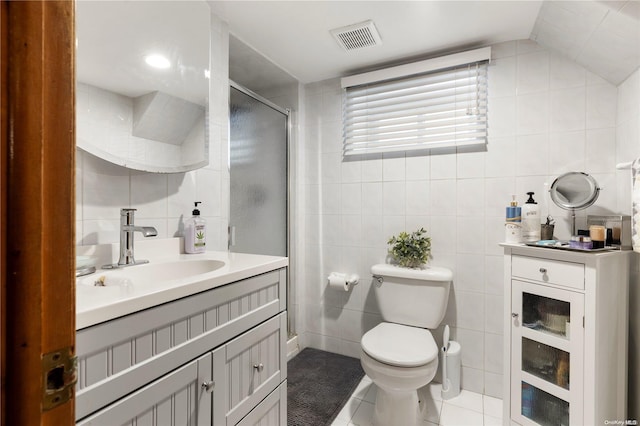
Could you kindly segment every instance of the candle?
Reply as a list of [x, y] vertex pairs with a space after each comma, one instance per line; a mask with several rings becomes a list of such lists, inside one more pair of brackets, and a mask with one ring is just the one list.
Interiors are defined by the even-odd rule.
[[590, 233], [590, 237], [593, 243], [593, 249], [600, 248], [604, 248], [605, 244], [606, 229], [604, 226], [596, 225], [592, 225], [589, 229]]

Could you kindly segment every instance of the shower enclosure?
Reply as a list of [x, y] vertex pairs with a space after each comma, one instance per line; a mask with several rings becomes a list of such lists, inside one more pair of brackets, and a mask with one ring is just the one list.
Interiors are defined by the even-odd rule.
[[[288, 160], [289, 128], [289, 111], [278, 106], [234, 82], [230, 82], [230, 141], [229, 145], [230, 193], [229, 250], [233, 252], [281, 256], [289, 256], [289, 185]], [[294, 335], [293, 309], [289, 309], [291, 304], [291, 296], [290, 279], [287, 279], [288, 332], [290, 336]]]

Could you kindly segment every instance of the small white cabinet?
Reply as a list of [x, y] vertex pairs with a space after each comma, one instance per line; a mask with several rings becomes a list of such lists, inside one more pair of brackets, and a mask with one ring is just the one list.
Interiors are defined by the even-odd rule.
[[580, 252], [505, 244], [505, 285], [504, 410], [503, 417], [507, 423], [525, 425], [567, 425], [604, 424], [605, 420], [626, 419], [629, 252], [620, 251]]
[[77, 331], [78, 376], [76, 404], [76, 422], [81, 425], [210, 425], [231, 426], [239, 423], [277, 426], [286, 423], [286, 395], [282, 398], [282, 390], [286, 388], [286, 270], [283, 268], [200, 293]]

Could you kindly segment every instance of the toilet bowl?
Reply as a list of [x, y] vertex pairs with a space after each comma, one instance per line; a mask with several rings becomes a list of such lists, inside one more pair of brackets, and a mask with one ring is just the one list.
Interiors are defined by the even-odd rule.
[[439, 350], [429, 329], [437, 327], [444, 317], [452, 274], [448, 269], [442, 268], [408, 269], [386, 264], [373, 266], [372, 271], [374, 278], [374, 291], [384, 321], [363, 335], [361, 342], [361, 363], [364, 370], [378, 388], [372, 424], [379, 426], [397, 425], [408, 426], [417, 425], [421, 423], [417, 390], [431, 382], [437, 371]]
[[419, 410], [417, 389], [429, 383], [435, 375], [438, 365], [438, 349], [433, 338], [428, 330], [409, 326], [383, 322], [365, 334], [362, 339], [361, 350], [361, 363], [365, 372], [378, 387], [374, 413], [374, 425], [417, 425], [419, 420]]

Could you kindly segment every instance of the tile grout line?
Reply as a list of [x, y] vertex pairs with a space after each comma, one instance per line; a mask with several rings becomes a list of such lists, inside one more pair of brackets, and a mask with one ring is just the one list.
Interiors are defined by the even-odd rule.
[[[440, 405], [440, 410], [438, 410], [438, 418], [437, 423], [434, 423], [423, 416], [422, 420], [424, 424], [433, 424], [442, 425], [442, 413], [445, 406], [447, 406], [454, 410], [461, 408], [480, 415], [482, 418], [484, 424], [485, 417], [501, 422], [502, 420], [501, 416], [492, 415], [486, 412], [485, 407], [485, 397], [490, 398], [486, 395], [480, 394], [474, 392], [466, 391], [472, 395], [476, 395], [481, 397], [481, 402], [480, 409], [477, 409], [477, 405], [471, 405], [471, 406], [463, 404], [456, 405], [444, 400], [433, 400], [436, 405]], [[500, 398], [489, 397], [495, 399], [495, 402], [501, 402]], [[365, 399], [360, 401], [368, 402]]]

